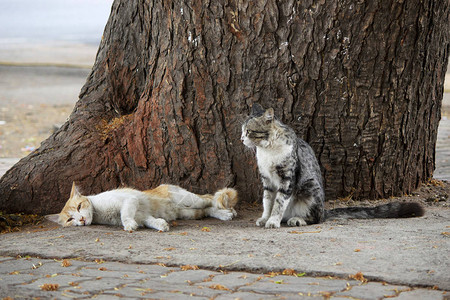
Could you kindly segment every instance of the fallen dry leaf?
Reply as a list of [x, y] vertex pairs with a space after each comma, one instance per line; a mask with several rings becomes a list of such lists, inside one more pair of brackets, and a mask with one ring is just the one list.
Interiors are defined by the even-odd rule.
[[64, 259], [61, 264], [62, 267], [67, 267], [72, 266], [72, 264], [69, 260], [65, 259]]
[[33, 264], [32, 267], [32, 269], [36, 269], [42, 266], [43, 265], [40, 261], [37, 265]]
[[180, 269], [184, 271], [191, 270], [198, 270], [199, 268], [198, 266], [194, 265], [186, 265], [179, 267], [182, 268]]
[[57, 291], [59, 287], [59, 284], [44, 284], [40, 286], [41, 290], [46, 291]]
[[325, 299], [330, 299], [332, 297], [333, 293], [331, 292], [326, 292], [322, 291], [318, 293], [321, 294], [324, 298]]
[[230, 291], [230, 289], [229, 289], [224, 286], [220, 284], [214, 284], [208, 287], [211, 289], [219, 290], [223, 290]]
[[444, 236], [450, 237], [450, 232], [442, 232], [441, 234]]
[[208, 282], [212, 281], [212, 279], [216, 276], [214, 275], [209, 275], [209, 277], [204, 279], [203, 278], [203, 282]]
[[107, 268], [103, 267], [101, 267], [97, 270], [103, 271], [107, 271]]
[[349, 275], [349, 278], [357, 280], [363, 282], [367, 282], [368, 280], [364, 277], [362, 272], [358, 272], [354, 275]]
[[173, 247], [167, 247], [169, 248], [164, 248], [165, 251], [172, 251], [177, 249]]
[[209, 232], [212, 230], [208, 227], [204, 227], [200, 230], [202, 231], [205, 232]]
[[354, 252], [360, 252], [362, 250], [360, 249], [355, 249]]
[[291, 269], [287, 268], [289, 269], [286, 269], [282, 271], [282, 275], [296, 276], [295, 275], [297, 274], [295, 270]]
[[279, 284], [284, 284], [284, 280], [277, 280], [279, 281], [274, 281], [274, 283]]
[[180, 235], [185, 236], [189, 234], [187, 232], [183, 232], [177, 233], [172, 232], [167, 234], [172, 235]]
[[280, 275], [280, 272], [270, 272], [265, 275], [267, 277], [274, 277]]
[[438, 180], [431, 178], [433, 179], [430, 179], [427, 183], [428, 186], [435, 186], [444, 187], [444, 183], [442, 181]]

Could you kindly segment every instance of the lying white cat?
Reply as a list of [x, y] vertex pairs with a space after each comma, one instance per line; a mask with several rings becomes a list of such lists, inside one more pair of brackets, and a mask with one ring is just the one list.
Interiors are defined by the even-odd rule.
[[127, 231], [132, 231], [140, 227], [153, 228], [160, 231], [169, 231], [168, 221], [179, 219], [199, 219], [205, 217], [212, 217], [222, 220], [230, 220], [237, 215], [234, 207], [238, 201], [237, 191], [231, 188], [225, 188], [212, 195], [198, 195], [190, 192], [178, 186], [170, 185], [163, 185], [151, 190], [141, 191], [129, 188], [121, 188], [90, 196], [84, 196], [80, 194], [74, 182], [70, 196], [60, 214], [48, 215], [46, 218], [65, 227], [70, 226], [86, 226], [91, 224], [120, 225]]

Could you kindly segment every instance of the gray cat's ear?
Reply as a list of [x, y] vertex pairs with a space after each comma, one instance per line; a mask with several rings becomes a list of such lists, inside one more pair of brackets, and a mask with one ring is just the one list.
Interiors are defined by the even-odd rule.
[[75, 182], [73, 182], [71, 191], [70, 195], [70, 199], [71, 198], [78, 196], [81, 196], [81, 194], [80, 194], [76, 185]]
[[272, 122], [272, 121], [274, 118], [274, 112], [273, 108], [271, 108], [267, 109], [264, 113], [264, 116], [267, 122]]
[[50, 214], [52, 215], [47, 215], [44, 217], [48, 220], [52, 222], [59, 223], [57, 224], [61, 223], [59, 221], [59, 214]]
[[256, 116], [256, 117], [260, 116], [264, 114], [265, 110], [259, 103], [255, 103], [252, 105], [251, 116]]

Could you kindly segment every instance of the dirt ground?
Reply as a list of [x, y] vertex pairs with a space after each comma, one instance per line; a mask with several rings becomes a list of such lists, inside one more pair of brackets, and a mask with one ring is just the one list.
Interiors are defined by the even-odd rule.
[[65, 122], [73, 109], [73, 105], [43, 104], [21, 104], [9, 103], [11, 104], [2, 105], [0, 109], [0, 157], [4, 157], [21, 158], [29, 154], [30, 152], [39, 147], [41, 142], [47, 138], [52, 132]]
[[81, 89], [85, 82], [90, 70], [85, 68], [72, 68], [49, 66], [28, 66], [0, 65], [0, 158], [21, 158], [27, 155], [34, 149], [40, 146], [41, 142], [49, 136], [56, 128], [64, 123], [72, 111]]

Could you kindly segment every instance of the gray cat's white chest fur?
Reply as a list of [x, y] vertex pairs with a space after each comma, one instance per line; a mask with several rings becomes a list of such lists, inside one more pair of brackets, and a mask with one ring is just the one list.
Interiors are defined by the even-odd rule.
[[259, 170], [262, 175], [271, 180], [273, 184], [278, 184], [280, 179], [276, 173], [276, 166], [281, 164], [287, 157], [291, 155], [293, 149], [293, 145], [282, 145], [282, 146], [266, 148], [257, 147], [256, 156]]

